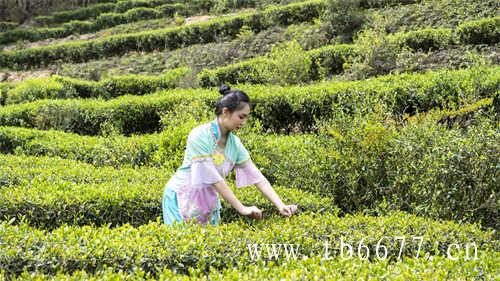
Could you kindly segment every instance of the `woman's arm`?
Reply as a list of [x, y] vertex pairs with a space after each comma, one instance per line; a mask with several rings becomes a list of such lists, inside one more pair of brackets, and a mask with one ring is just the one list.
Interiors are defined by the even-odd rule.
[[265, 179], [255, 184], [258, 189], [259, 189], [261, 193], [263, 193], [266, 198], [274, 204], [279, 210], [282, 209], [285, 205], [280, 198], [277, 193], [276, 193], [267, 179]]
[[264, 194], [266, 198], [274, 204], [279, 211], [281, 215], [286, 216], [290, 216], [297, 212], [298, 208], [296, 205], [285, 205], [277, 194], [274, 190], [271, 185], [267, 179], [264, 180], [259, 182], [255, 184], [260, 191]]
[[214, 187], [221, 196], [242, 215], [246, 216], [250, 216], [254, 218], [258, 219], [262, 218], [262, 213], [256, 206], [247, 207], [242, 204], [234, 194], [232, 190], [228, 187], [224, 180], [223, 180], [213, 184]]

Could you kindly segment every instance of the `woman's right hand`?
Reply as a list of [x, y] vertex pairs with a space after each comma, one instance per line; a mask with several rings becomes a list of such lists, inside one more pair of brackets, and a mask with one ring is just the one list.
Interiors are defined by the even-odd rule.
[[255, 206], [247, 207], [245, 206], [241, 212], [239, 213], [242, 215], [251, 217], [258, 220], [258, 219], [262, 219], [262, 211]]

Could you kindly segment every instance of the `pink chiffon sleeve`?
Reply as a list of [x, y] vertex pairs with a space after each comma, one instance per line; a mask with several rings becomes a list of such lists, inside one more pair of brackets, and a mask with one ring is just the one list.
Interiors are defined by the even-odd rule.
[[258, 183], [266, 179], [254, 164], [250, 158], [242, 164], [235, 166], [236, 180], [236, 187], [240, 188]]
[[197, 158], [192, 160], [191, 171], [191, 185], [196, 188], [197, 187], [202, 187], [207, 185], [211, 185], [218, 182], [223, 180], [223, 177], [219, 173], [215, 167], [213, 161], [211, 157], [205, 157], [203, 158]]

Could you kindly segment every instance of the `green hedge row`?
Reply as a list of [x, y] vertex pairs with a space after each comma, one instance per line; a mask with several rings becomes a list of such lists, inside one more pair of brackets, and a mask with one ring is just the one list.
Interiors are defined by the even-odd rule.
[[156, 134], [128, 137], [119, 136], [99, 137], [82, 136], [70, 133], [66, 133], [51, 130], [47, 131], [9, 127], [0, 127], [0, 152], [6, 154], [61, 157], [67, 159], [75, 160], [91, 164], [95, 166], [131, 167], [142, 166], [162, 165], [165, 160], [160, 160], [160, 144], [164, 137], [162, 134]]
[[26, 28], [14, 29], [0, 34], [0, 44], [6, 44], [22, 40], [33, 41], [41, 40], [49, 38], [60, 38], [68, 36], [72, 34], [82, 34], [89, 33], [114, 26], [138, 21], [142, 20], [155, 19], [166, 17], [172, 17], [176, 12], [182, 15], [187, 15], [188, 10], [186, 5], [177, 3], [179, 4], [167, 4], [154, 8], [135, 8], [122, 13], [104, 13], [98, 16], [92, 21], [69, 21], [57, 27], [49, 28], [25, 29]]
[[[5, 89], [0, 100], [0, 105], [19, 103], [49, 98], [98, 97], [110, 98], [126, 94], [141, 95], [161, 89], [174, 88], [179, 86], [183, 80], [190, 80], [190, 72], [186, 67], [169, 71], [167, 75], [162, 77], [167, 85], [158, 85], [159, 78], [150, 76], [133, 75], [109, 78], [98, 83], [57, 76], [28, 80], [15, 84], [5, 84]], [[268, 65], [272, 60], [259, 58], [238, 64], [211, 70], [206, 70], [199, 74], [197, 78], [203, 87], [218, 86], [223, 82], [230, 83], [264, 83], [266, 79], [263, 74], [251, 75], [257, 72], [259, 64]], [[346, 59], [356, 53], [353, 45], [333, 45], [320, 48], [307, 52], [312, 62], [308, 76], [310, 80], [316, 80], [325, 75], [335, 74], [342, 71], [342, 66]], [[116, 84], [116, 80], [124, 80], [128, 81], [125, 89], [115, 86], [110, 88], [109, 84]]]
[[[347, 110], [373, 108], [378, 104], [384, 107], [388, 114], [400, 116], [406, 113], [411, 115], [418, 111], [425, 111], [437, 107], [445, 107], [451, 104], [464, 105], [492, 95], [499, 90], [500, 75], [497, 67], [481, 67], [467, 70], [429, 72], [424, 74], [387, 75], [368, 81], [360, 81], [328, 83], [303, 87], [285, 87], [254, 85], [240, 87], [252, 97], [254, 106], [253, 117], [261, 122], [265, 130], [290, 132], [295, 129], [306, 131], [314, 130], [315, 119], [323, 119], [333, 114], [333, 105], [340, 104]], [[86, 135], [102, 134], [102, 124], [110, 124], [120, 133], [127, 135], [138, 133], [149, 133], [160, 130], [160, 118], [165, 113], [176, 111], [178, 106], [198, 102], [206, 106], [193, 109], [201, 116], [213, 110], [218, 94], [213, 90], [189, 89], [183, 90], [177, 89], [144, 96], [122, 96], [108, 101], [94, 100], [44, 100], [16, 105], [11, 105], [0, 108], [0, 126], [16, 126], [43, 129], [54, 129]]]
[[0, 21], [0, 32], [4, 32], [15, 28], [19, 25], [18, 24], [14, 22], [10, 22]]
[[419, 0], [360, 0], [359, 2], [359, 6], [363, 8], [378, 8], [390, 6], [403, 5], [416, 3], [421, 1]]
[[116, 5], [113, 1], [109, 1], [109, 3], [100, 3], [87, 7], [81, 8], [76, 10], [64, 11], [57, 12], [47, 16], [38, 16], [34, 18], [36, 22], [41, 25], [48, 25], [68, 22], [76, 20], [84, 20], [96, 17], [102, 13], [109, 12], [113, 11]]
[[188, 1], [184, 4], [182, 1], [174, 0], [119, 0], [117, 1], [105, 1], [110, 3], [100, 4], [72, 11], [66, 11], [58, 12], [48, 16], [39, 16], [34, 19], [41, 25], [51, 25], [59, 23], [64, 23], [72, 21], [85, 20], [92, 18], [96, 18], [106, 12], [121, 13], [137, 8], [156, 8], [156, 7], [169, 4], [174, 5], [184, 5], [188, 11], [195, 11], [208, 12], [212, 11], [219, 12], [224, 12], [231, 10], [246, 8], [264, 7], [275, 4], [280, 5], [287, 4], [291, 2], [298, 2], [302, 0], [233, 0], [229, 1], [209, 0], [202, 0]]
[[[173, 0], [134, 0], [132, 1], [121, 1], [117, 2], [114, 12], [121, 13], [140, 7], [145, 8], [152, 8], [160, 6], [167, 4], [187, 4], [181, 2], [183, 1]], [[194, 8], [193, 4], [190, 8]]]
[[95, 30], [98, 30], [114, 26], [121, 24], [129, 23], [141, 20], [152, 19], [167, 17], [172, 17], [177, 13], [180, 15], [185, 15], [185, 16], [194, 14], [197, 11], [188, 9], [188, 8], [185, 4], [177, 3], [175, 4], [166, 4], [153, 8], [134, 8], [122, 13], [107, 13], [100, 16], [96, 18], [95, 25]]
[[[98, 168], [81, 162], [44, 157], [7, 156], [1, 155], [0, 196], [2, 203], [0, 207], [1, 219], [8, 221], [14, 218], [17, 223], [22, 219], [31, 225], [41, 228], [52, 229], [64, 224], [79, 225], [103, 225], [110, 224], [114, 226], [123, 224], [142, 225], [161, 217], [161, 198], [164, 187], [172, 173], [163, 169], [150, 168], [132, 169], [126, 168], [116, 169], [109, 167]], [[335, 211], [331, 199], [321, 198], [300, 190], [280, 187], [274, 187], [285, 202], [297, 204], [304, 210], [313, 211]], [[254, 187], [238, 189], [231, 185], [236, 195], [246, 205], [257, 205], [264, 210], [266, 217], [277, 212], [270, 202]], [[240, 215], [224, 201], [222, 215], [224, 222], [240, 219]]]
[[[6, 44], [22, 40], [35, 41], [44, 39], [49, 38], [59, 38], [67, 36], [71, 34], [68, 28], [72, 26], [69, 24], [64, 27], [46, 28], [42, 28], [32, 29], [22, 28], [14, 29], [4, 32], [0, 34], [0, 44]], [[79, 25], [79, 29], [82, 30], [86, 28], [91, 28], [92, 24], [88, 22], [83, 22]]]
[[443, 48], [455, 44], [488, 44], [492, 45], [500, 43], [500, 17], [494, 17], [480, 20], [461, 23], [454, 29], [439, 28], [435, 29], [431, 28], [395, 34], [390, 36], [390, 39], [396, 41], [401, 46], [407, 46], [414, 50], [428, 51]]
[[5, 89], [1, 100], [2, 104], [12, 104], [29, 102], [41, 99], [58, 99], [81, 98], [101, 98], [108, 99], [128, 94], [137, 95], [143, 95], [165, 89], [171, 89], [179, 87], [183, 84], [184, 80], [191, 76], [191, 69], [184, 67], [171, 70], [159, 75], [152, 76], [142, 75], [133, 75], [115, 76], [109, 77], [99, 81], [88, 81], [54, 75], [48, 78], [38, 78], [26, 80], [14, 85], [10, 85], [10, 89]]
[[[313, 257], [303, 260], [291, 260], [278, 266], [267, 267], [262, 265], [250, 266], [244, 270], [236, 269], [224, 269], [220, 272], [214, 270], [208, 274], [202, 273], [195, 269], [190, 270], [189, 275], [178, 274], [171, 270], [163, 269], [153, 280], [181, 280], [185, 281], [194, 280], [230, 280], [234, 281], [245, 280], [349, 280], [397, 280], [401, 278], [414, 281], [444, 279], [458, 280], [477, 279], [494, 280], [497, 274], [495, 269], [500, 261], [500, 254], [496, 252], [486, 253], [476, 260], [462, 260], [458, 262], [443, 256], [433, 256], [431, 260], [426, 258], [416, 259], [406, 259], [402, 262], [382, 261], [369, 261], [358, 259], [343, 259], [336, 257], [324, 262], [321, 257]], [[131, 273], [121, 271], [117, 272], [112, 267], [101, 271], [93, 273], [82, 270], [76, 271], [71, 274], [60, 273], [52, 275], [28, 272], [24, 272], [17, 277], [12, 278], [12, 280], [62, 280], [66, 281], [75, 280], [149, 280], [154, 277], [141, 269], [135, 270]]]
[[22, 218], [33, 225], [39, 227], [53, 228], [65, 223], [70, 224], [118, 224], [129, 223], [133, 225], [139, 225], [150, 220], [155, 220], [161, 210], [160, 202], [161, 192], [160, 188], [165, 184], [165, 177], [169, 175], [159, 169], [145, 169], [141, 170], [125, 169], [117, 170], [105, 167], [97, 169], [90, 165], [72, 161], [46, 158], [2, 156], [2, 166], [0, 195], [2, 202], [0, 209], [0, 213], [3, 220], [17, 219], [17, 223]]
[[[166, 166], [173, 170], [179, 166], [183, 158], [183, 152], [188, 134], [194, 127], [210, 120], [210, 118], [196, 119], [188, 116], [185, 112], [182, 118], [175, 116], [177, 124], [166, 124], [162, 133], [129, 137], [114, 135], [104, 137], [84, 136], [59, 131], [30, 129], [15, 127], [0, 127], [0, 153], [19, 155], [45, 156], [58, 157], [85, 162], [99, 167], [103, 166], [124, 167], [151, 166]], [[423, 122], [422, 120], [446, 125], [452, 129], [456, 123], [465, 123], [469, 125], [474, 125], [473, 120], [474, 115], [478, 116], [492, 109], [492, 99], [488, 98], [454, 111], [444, 110], [432, 110], [423, 114], [419, 114], [403, 119], [407, 122]], [[255, 128], [249, 128], [254, 125], [250, 123], [240, 135], [249, 138]], [[297, 147], [301, 146], [302, 142], [296, 142], [299, 137], [295, 136], [286, 140], [291, 144], [297, 143]], [[256, 144], [255, 148], [257, 155], [260, 154], [261, 149]], [[175, 118], [167, 115], [165, 119]], [[251, 138], [262, 138], [257, 135]], [[287, 137], [281, 135], [278, 139]], [[309, 143], [306, 138], [303, 143]]]
[[130, 51], [149, 51], [161, 49], [173, 49], [193, 44], [213, 42], [217, 37], [224, 36], [234, 37], [238, 34], [242, 26], [246, 25], [256, 32], [277, 25], [287, 25], [311, 20], [318, 17], [325, 4], [320, 0], [312, 0], [307, 2], [292, 4], [280, 7], [272, 7], [260, 12], [246, 13], [234, 16], [186, 26], [122, 35], [111, 36], [106, 38], [79, 42], [74, 42], [53, 46], [48, 46], [0, 53], [0, 66], [11, 68], [16, 67], [27, 68], [47, 65], [56, 61], [75, 62], [81, 62], [93, 59], [123, 54]]
[[[331, 214], [316, 214], [307, 212], [290, 218], [275, 217], [256, 222], [250, 221], [246, 222], [240, 221], [221, 225], [216, 227], [178, 226], [171, 227], [152, 223], [135, 228], [127, 225], [111, 229], [107, 226], [98, 228], [88, 227], [64, 226], [52, 231], [35, 229], [23, 224], [16, 226], [0, 223], [1, 244], [0, 269], [8, 276], [15, 276], [25, 271], [46, 274], [64, 273], [69, 274], [79, 270], [98, 272], [111, 267], [118, 271], [130, 272], [139, 269], [156, 276], [165, 268], [176, 273], [187, 274], [194, 269], [199, 274], [205, 274], [213, 270], [245, 270], [256, 266], [263, 267], [278, 267], [286, 263], [286, 259], [252, 261], [246, 244], [300, 244], [300, 254], [312, 257], [321, 257], [324, 253], [325, 241], [333, 247], [339, 247], [341, 237], [348, 243], [356, 245], [364, 238], [363, 243], [371, 253], [375, 253], [378, 241], [388, 248], [388, 260], [394, 261], [399, 254], [400, 242], [393, 237], [404, 236], [407, 242], [400, 252], [404, 262], [419, 254], [425, 260], [432, 256], [445, 256], [449, 245], [457, 243], [463, 247], [468, 243], [476, 243], [478, 250], [478, 259], [497, 257], [498, 247], [492, 231], [484, 232], [472, 225], [461, 225], [451, 222], [441, 222], [402, 213], [394, 213], [387, 216], [377, 217], [358, 215], [340, 218]], [[410, 240], [417, 236], [422, 236], [423, 240], [419, 251], [419, 243]], [[461, 253], [463, 261], [465, 255], [462, 247]]]
[[[206, 69], [199, 73], [197, 77], [199, 81], [200, 86], [205, 87], [211, 87], [218, 86], [224, 83], [234, 84], [239, 83], [260, 84], [268, 82], [268, 78], [265, 72], [266, 68], [276, 63], [271, 59], [260, 57], [254, 59], [210, 70]], [[322, 47], [321, 48], [306, 52], [306, 56], [308, 56], [311, 61], [307, 76], [307, 80], [311, 81], [321, 79], [323, 75], [331, 75], [343, 72], [343, 64], [351, 57], [357, 53], [354, 45], [344, 45], [334, 45]]]
[[49, 25], [74, 21], [85, 20], [95, 18], [104, 13], [111, 12], [123, 13], [124, 12], [131, 9], [141, 7], [147, 7], [149, 8], [159, 6], [165, 4], [171, 4], [177, 1], [172, 0], [160, 0], [148, 1], [126, 0], [120, 0], [116, 1], [107, 1], [108, 3], [101, 3], [92, 6], [70, 11], [64, 11], [53, 13], [52, 15], [35, 17], [35, 21], [41, 25]]
[[[422, 51], [426, 51], [435, 50], [453, 45], [454, 43], [452, 30], [444, 28], [428, 28], [419, 30], [402, 33], [399, 33], [389, 36], [389, 40], [396, 42], [400, 47], [407, 47], [413, 50]], [[464, 44], [471, 44], [471, 42], [464, 42]]]
[[[184, 157], [184, 150], [188, 134], [195, 127], [209, 121], [214, 117], [206, 115], [200, 116], [196, 110], [203, 105], [191, 103], [183, 107], [179, 107], [177, 113], [167, 114], [161, 120], [163, 131], [159, 134], [126, 137], [114, 134], [112, 128], [106, 129], [110, 133], [106, 136], [95, 137], [89, 136], [84, 136], [52, 130], [47, 131], [10, 127], [0, 127], [0, 153], [19, 155], [52, 156], [81, 161], [96, 166], [130, 167], [147, 166], [165, 167], [169, 170], [174, 170], [178, 168]], [[249, 131], [247, 126], [244, 131]]]
[[457, 34], [461, 43], [480, 44], [488, 44], [492, 45], [500, 43], [500, 17], [495, 17], [493, 18], [483, 19], [475, 21], [469, 22], [461, 24], [457, 27]]
[[[269, 76], [268, 71], [286, 67], [271, 58], [262, 57], [258, 57], [249, 60], [213, 69], [206, 69], [199, 73], [197, 77], [201, 87], [211, 87], [218, 86], [225, 83], [230, 84], [241, 83], [256, 84], [273, 83], [273, 77]], [[312, 61], [309, 65], [305, 61], [307, 76], [304, 80], [311, 81], [318, 80], [324, 77], [324, 75], [335, 75], [343, 72], [343, 66], [348, 60], [354, 56], [362, 55], [357, 53], [355, 45], [334, 45], [332, 46], [326, 46], [316, 50], [309, 51], [304, 54]], [[402, 47], [408, 47], [415, 50], [426, 50], [436, 49], [449, 46], [453, 43], [451, 33], [451, 29], [426, 29], [406, 33], [402, 33], [390, 36], [390, 40], [394, 41]], [[287, 71], [298, 71], [291, 68]]]
[[[274, 267], [258, 266], [251, 267], [243, 271], [236, 269], [225, 269], [220, 273], [215, 271], [208, 275], [209, 280], [231, 280], [235, 281], [242, 280], [359, 280], [411, 280], [415, 281], [424, 280], [447, 279], [458, 280], [470, 278], [484, 279], [493, 279], [497, 273], [495, 269], [500, 259], [500, 254], [496, 252], [487, 252], [479, 260], [464, 260], [458, 262], [442, 256], [434, 256], [428, 259], [406, 259], [402, 262], [382, 261], [374, 260], [370, 261], [358, 259], [343, 259], [335, 256], [332, 260], [325, 261], [322, 257], [314, 257], [303, 260], [292, 260]], [[165, 270], [158, 278], [162, 280], [171, 280], [177, 278], [181, 280], [188, 280], [188, 278]], [[204, 276], [200, 278], [205, 280]]]

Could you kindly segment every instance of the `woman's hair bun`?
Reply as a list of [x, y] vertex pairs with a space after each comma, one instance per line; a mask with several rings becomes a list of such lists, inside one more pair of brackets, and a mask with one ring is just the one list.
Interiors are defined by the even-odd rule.
[[220, 86], [219, 91], [220, 94], [225, 95], [229, 93], [231, 89], [229, 89], [231, 88], [227, 85], [224, 84]]

